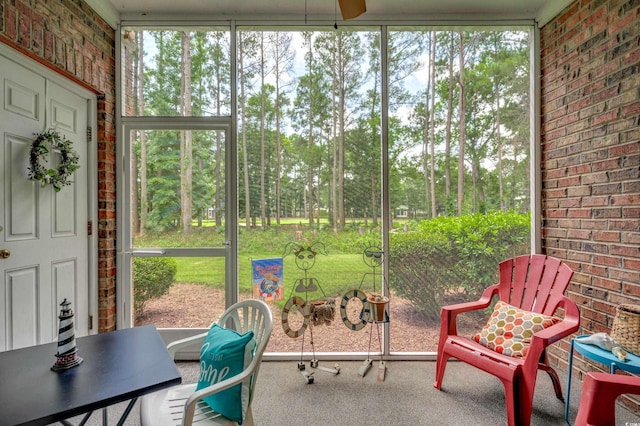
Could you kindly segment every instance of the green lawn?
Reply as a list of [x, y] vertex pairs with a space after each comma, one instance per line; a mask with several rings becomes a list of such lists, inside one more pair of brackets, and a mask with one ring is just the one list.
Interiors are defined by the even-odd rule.
[[[308, 271], [307, 278], [315, 278], [326, 296], [344, 294], [348, 289], [359, 288], [365, 274], [369, 273], [362, 287], [363, 291], [373, 291], [373, 279], [372, 270], [363, 263], [361, 254], [337, 254], [333, 255], [318, 255], [314, 266]], [[219, 288], [224, 288], [224, 260], [220, 258], [176, 258], [178, 269], [175, 279], [175, 283], [198, 283]], [[304, 271], [297, 268], [293, 254], [284, 258], [284, 279], [285, 297], [287, 299], [296, 280], [305, 277]], [[251, 273], [251, 258], [242, 255], [239, 260], [240, 266], [240, 292], [248, 292], [252, 290]], [[255, 254], [254, 259], [278, 257], [271, 254], [261, 255]], [[322, 291], [308, 294], [311, 299], [322, 297]], [[377, 290], [380, 290], [380, 280], [378, 276], [377, 282]]]

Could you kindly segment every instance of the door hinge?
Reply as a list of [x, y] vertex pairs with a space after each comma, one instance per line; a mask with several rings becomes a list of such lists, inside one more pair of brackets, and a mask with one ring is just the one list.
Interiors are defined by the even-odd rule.
[[88, 328], [89, 330], [93, 330], [93, 315], [89, 315], [88, 322]]
[[92, 128], [93, 127], [89, 126], [87, 128], [87, 142], [90, 142], [92, 139]]
[[92, 236], [92, 221], [88, 221], [87, 232], [88, 236]]

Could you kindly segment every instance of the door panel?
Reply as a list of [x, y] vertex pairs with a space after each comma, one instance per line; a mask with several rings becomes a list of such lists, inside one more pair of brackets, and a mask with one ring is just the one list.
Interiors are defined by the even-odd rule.
[[[72, 303], [72, 308], [76, 316], [74, 323], [77, 336], [88, 334], [88, 238], [87, 231], [88, 205], [86, 201], [88, 172], [86, 131], [87, 125], [87, 100], [52, 81], [0, 54], [0, 93], [4, 101], [0, 107], [0, 162], [3, 181], [0, 187], [0, 197], [3, 206], [0, 210], [0, 249], [10, 251], [10, 257], [0, 260], [0, 309], [7, 314], [0, 316], [0, 350], [7, 350], [54, 341], [57, 337], [59, 305], [65, 297]], [[50, 185], [43, 186], [28, 179], [29, 151], [35, 134], [52, 128], [71, 141], [80, 159], [80, 168], [75, 173], [72, 184], [56, 193]], [[47, 159], [50, 165], [56, 165], [61, 157], [53, 151]]]
[[2, 341], [6, 342], [7, 348], [15, 348], [34, 345], [38, 343], [36, 338], [41, 314], [36, 303], [22, 303], [26, 300], [33, 301], [38, 300], [38, 267], [33, 265], [18, 269], [6, 271], [5, 287], [2, 293], [2, 305], [5, 309], [6, 314], [0, 319], [4, 323], [0, 330], [3, 337]]
[[25, 178], [25, 172], [28, 166], [28, 153], [31, 140], [27, 138], [5, 133], [4, 138], [5, 149], [4, 173], [4, 186], [8, 196], [5, 199], [4, 209], [5, 213], [5, 228], [4, 233], [5, 241], [32, 241], [37, 239], [38, 233], [36, 220], [37, 210], [37, 186]]

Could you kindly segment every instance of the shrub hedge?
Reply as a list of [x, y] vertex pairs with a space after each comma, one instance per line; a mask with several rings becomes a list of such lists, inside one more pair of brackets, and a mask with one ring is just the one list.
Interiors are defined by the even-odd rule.
[[475, 300], [485, 288], [497, 281], [498, 263], [505, 259], [530, 252], [530, 219], [528, 214], [496, 211], [482, 214], [476, 214], [457, 217], [439, 217], [423, 221], [406, 228], [404, 232], [393, 233], [390, 238], [390, 285], [399, 295], [412, 301], [416, 309], [428, 316], [434, 318], [439, 316], [440, 306], [453, 302], [464, 300]]
[[135, 257], [133, 265], [134, 312], [136, 316], [142, 315], [145, 303], [149, 300], [161, 297], [162, 295], [167, 294], [173, 284], [177, 269], [177, 264], [176, 260], [172, 258], [150, 257]]

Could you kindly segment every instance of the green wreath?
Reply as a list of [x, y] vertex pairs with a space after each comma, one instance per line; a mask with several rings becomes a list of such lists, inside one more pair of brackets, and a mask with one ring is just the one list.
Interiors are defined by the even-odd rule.
[[[73, 150], [72, 142], [59, 134], [56, 130], [50, 129], [43, 133], [36, 133], [36, 138], [31, 145], [30, 154], [29, 179], [40, 181], [42, 185], [51, 184], [57, 193], [64, 187], [73, 183], [70, 179], [73, 172], [80, 167], [78, 164], [79, 158], [78, 154]], [[57, 168], [46, 168], [44, 158], [50, 152], [60, 152], [62, 159]]]

